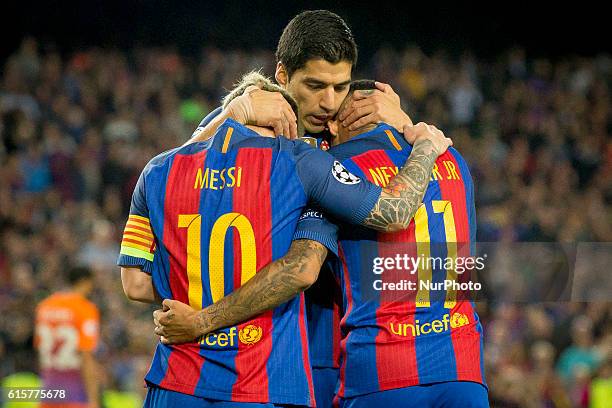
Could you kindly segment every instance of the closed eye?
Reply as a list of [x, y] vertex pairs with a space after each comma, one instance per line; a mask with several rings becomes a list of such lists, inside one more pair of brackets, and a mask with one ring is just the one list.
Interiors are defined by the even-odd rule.
[[347, 89], [348, 85], [346, 84], [341, 84], [343, 85], [338, 85], [334, 87], [335, 91], [335, 92], [339, 93], [345, 91]]
[[308, 85], [309, 88], [313, 90], [320, 90], [325, 88], [324, 86], [318, 85]]

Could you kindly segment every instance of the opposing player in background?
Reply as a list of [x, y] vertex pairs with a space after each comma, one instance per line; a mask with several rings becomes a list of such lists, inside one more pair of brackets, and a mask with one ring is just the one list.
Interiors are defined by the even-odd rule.
[[91, 408], [98, 407], [99, 390], [97, 365], [93, 353], [97, 345], [99, 336], [99, 312], [97, 306], [87, 299], [94, 287], [92, 273], [87, 267], [74, 267], [68, 273], [68, 280], [70, 287], [67, 291], [53, 294], [39, 304], [36, 311], [35, 332], [35, 346], [38, 352], [44, 390], [65, 390], [65, 396], [52, 400], [45, 400], [41, 405], [42, 407]]

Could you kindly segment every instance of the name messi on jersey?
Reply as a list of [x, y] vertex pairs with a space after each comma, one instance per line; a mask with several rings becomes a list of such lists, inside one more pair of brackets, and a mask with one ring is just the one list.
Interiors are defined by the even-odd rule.
[[241, 185], [242, 171], [242, 167], [228, 167], [230, 168], [217, 169], [207, 168], [203, 169], [199, 168], [195, 174], [194, 189], [202, 189], [221, 190], [227, 188], [239, 188]]
[[[434, 165], [431, 176], [430, 181], [435, 181], [444, 179], [449, 180], [461, 180], [460, 175], [456, 168], [454, 162], [444, 159], [439, 167], [437, 162]], [[373, 183], [384, 188], [389, 183], [390, 179], [398, 173], [398, 167], [394, 166], [383, 166], [379, 167], [371, 168], [368, 169], [372, 178]]]

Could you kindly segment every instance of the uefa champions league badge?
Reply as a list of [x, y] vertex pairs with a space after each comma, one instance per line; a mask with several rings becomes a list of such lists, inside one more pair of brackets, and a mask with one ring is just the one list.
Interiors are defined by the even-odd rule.
[[357, 184], [362, 180], [357, 176], [356, 176], [351, 173], [338, 161], [334, 161], [332, 169], [332, 174], [334, 178], [338, 181], [343, 184], [352, 185]]

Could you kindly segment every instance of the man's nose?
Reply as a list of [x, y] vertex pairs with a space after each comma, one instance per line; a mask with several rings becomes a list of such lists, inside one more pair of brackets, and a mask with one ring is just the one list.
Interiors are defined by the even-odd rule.
[[334, 88], [332, 87], [327, 87], [324, 91], [323, 95], [320, 102], [320, 107], [325, 110], [328, 111], [332, 111], [334, 108], [335, 95]]

